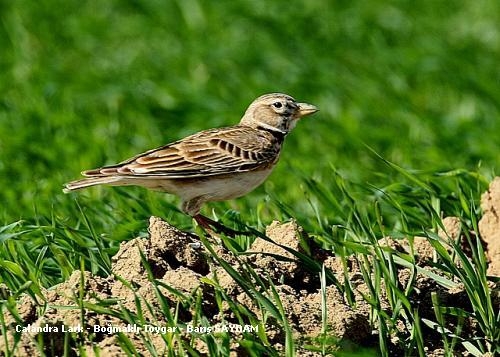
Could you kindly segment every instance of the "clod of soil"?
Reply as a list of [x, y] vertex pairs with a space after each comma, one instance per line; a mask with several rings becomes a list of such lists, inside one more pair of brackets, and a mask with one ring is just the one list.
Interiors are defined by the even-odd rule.
[[500, 276], [500, 177], [496, 177], [491, 183], [488, 190], [481, 196], [481, 207], [483, 211], [483, 216], [479, 222], [479, 231], [482, 238], [487, 245], [487, 249], [486, 252], [489, 263], [488, 274], [495, 276]]

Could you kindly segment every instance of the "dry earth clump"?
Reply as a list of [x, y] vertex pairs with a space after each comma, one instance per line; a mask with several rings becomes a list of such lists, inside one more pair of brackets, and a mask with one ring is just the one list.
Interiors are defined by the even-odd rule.
[[496, 177], [491, 183], [489, 189], [481, 196], [481, 207], [483, 211], [483, 216], [479, 223], [479, 232], [487, 247], [486, 252], [489, 263], [488, 274], [495, 276], [500, 276], [500, 177]]

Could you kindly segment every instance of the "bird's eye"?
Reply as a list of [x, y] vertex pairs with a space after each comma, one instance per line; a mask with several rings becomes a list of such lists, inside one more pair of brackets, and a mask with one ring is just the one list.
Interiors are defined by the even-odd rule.
[[281, 102], [274, 102], [273, 105], [275, 108], [281, 108], [283, 106]]

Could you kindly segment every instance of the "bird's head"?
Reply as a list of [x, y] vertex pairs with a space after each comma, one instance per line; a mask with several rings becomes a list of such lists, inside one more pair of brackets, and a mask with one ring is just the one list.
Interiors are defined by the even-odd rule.
[[241, 120], [240, 124], [256, 128], [260, 127], [267, 130], [279, 132], [284, 136], [293, 129], [300, 118], [317, 112], [318, 110], [314, 105], [296, 102], [294, 98], [288, 95], [280, 93], [273, 93], [260, 96], [251, 103]]

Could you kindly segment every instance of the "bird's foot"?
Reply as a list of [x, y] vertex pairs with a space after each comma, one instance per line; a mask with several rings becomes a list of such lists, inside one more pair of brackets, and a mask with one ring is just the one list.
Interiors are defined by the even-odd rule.
[[221, 223], [213, 220], [207, 217], [200, 214], [198, 214], [193, 217], [200, 226], [208, 232], [222, 233], [227, 236], [233, 238], [239, 235], [247, 236], [253, 234], [250, 232], [242, 231], [238, 231], [225, 226]]

